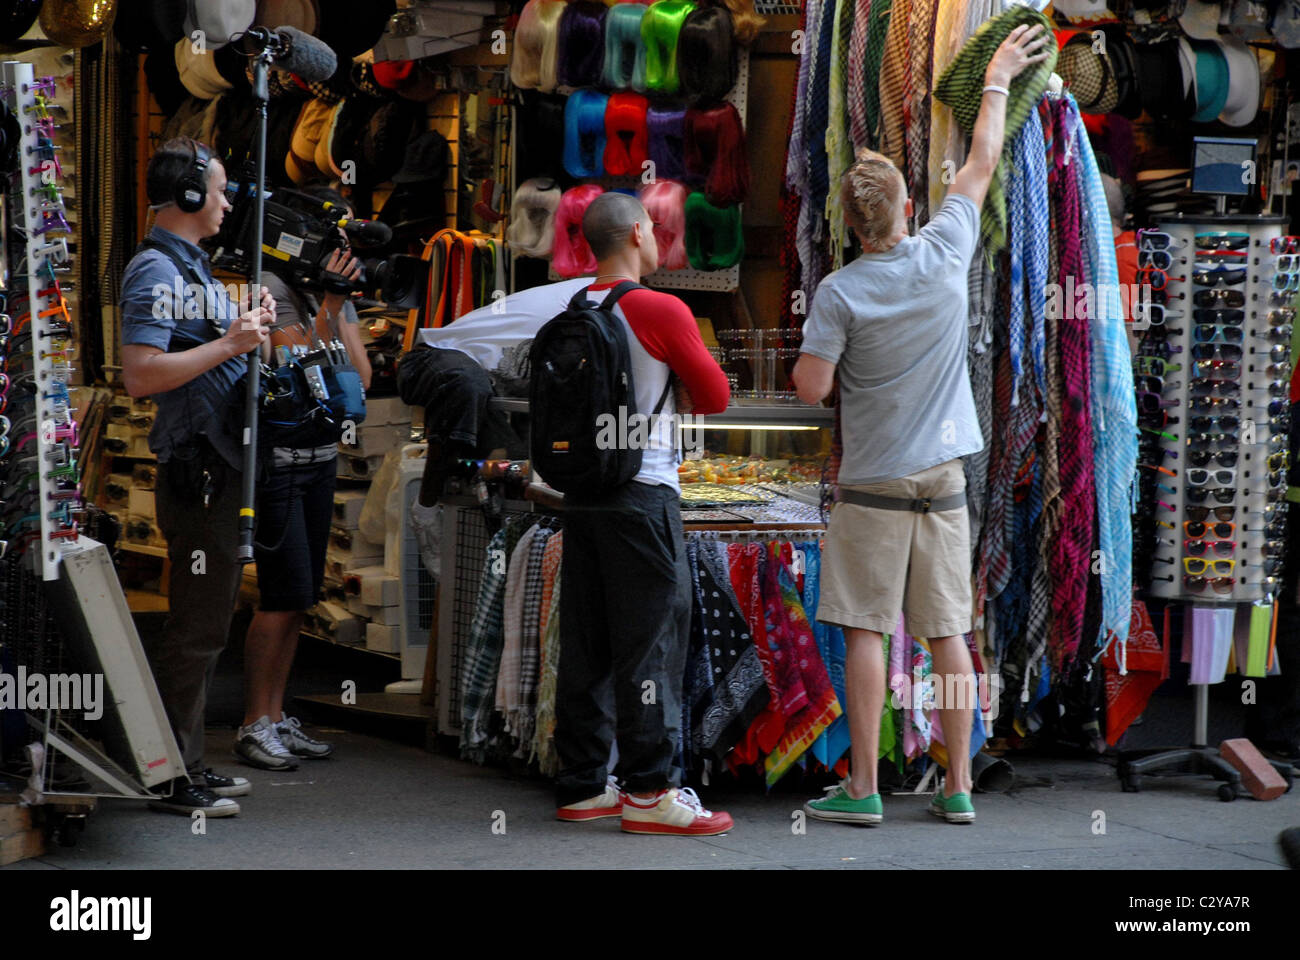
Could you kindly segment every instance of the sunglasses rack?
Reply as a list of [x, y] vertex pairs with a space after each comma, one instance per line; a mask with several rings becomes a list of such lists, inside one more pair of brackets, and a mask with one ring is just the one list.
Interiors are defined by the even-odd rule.
[[1142, 508], [1135, 530], [1135, 555], [1149, 559], [1150, 594], [1154, 597], [1220, 604], [1269, 601], [1276, 592], [1284, 540], [1290, 420], [1289, 396], [1291, 328], [1300, 280], [1300, 238], [1283, 237], [1286, 219], [1275, 217], [1174, 216], [1139, 234], [1138, 293], [1132, 316], [1141, 341], [1134, 368], [1141, 433], [1139, 467]]
[[2, 323], [9, 328], [4, 340], [4, 440], [0, 440], [0, 474], [4, 481], [4, 549], [17, 549], [37, 540], [37, 549], [27, 551], [33, 569], [47, 581], [57, 579], [63, 546], [78, 540], [82, 509], [77, 425], [68, 392], [74, 350], [72, 321], [57, 277], [67, 269], [69, 228], [60, 183], [62, 176], [55, 137], [54, 78], [36, 78], [30, 63], [8, 61], [0, 65], [5, 106], [17, 119], [22, 133], [17, 152], [17, 171], [9, 171], [8, 205], [9, 225], [15, 234], [25, 237], [25, 246], [10, 246], [10, 288]]

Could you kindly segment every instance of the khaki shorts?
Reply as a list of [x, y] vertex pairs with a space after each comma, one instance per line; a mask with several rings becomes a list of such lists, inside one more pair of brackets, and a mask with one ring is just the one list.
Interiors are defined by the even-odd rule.
[[[840, 502], [831, 510], [823, 558], [817, 619], [824, 623], [891, 634], [896, 630], [900, 613], [905, 614], [907, 632], [915, 637], [938, 638], [968, 633], [973, 624], [968, 507], [929, 513], [873, 508]], [[894, 498], [948, 497], [966, 489], [962, 460], [953, 460], [909, 476], [875, 484], [843, 488]]]

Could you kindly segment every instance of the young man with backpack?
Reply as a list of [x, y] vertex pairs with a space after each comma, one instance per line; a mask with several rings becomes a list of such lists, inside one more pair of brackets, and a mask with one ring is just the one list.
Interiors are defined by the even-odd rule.
[[[592, 202], [583, 219], [583, 233], [599, 264], [595, 282], [538, 333], [533, 345], [532, 450], [540, 477], [565, 493], [563, 560], [561, 570], [561, 646], [557, 680], [555, 741], [561, 768], [557, 781], [558, 819], [572, 822], [620, 817], [623, 832], [647, 834], [699, 836], [722, 834], [733, 826], [729, 814], [705, 810], [693, 790], [679, 788], [681, 771], [673, 766], [680, 724], [682, 686], [690, 617], [690, 585], [679, 506], [677, 413], [721, 413], [730, 401], [727, 378], [705, 347], [692, 312], [678, 297], [639, 286], [640, 277], [657, 268], [658, 254], [651, 217], [633, 196], [609, 191]], [[620, 416], [652, 416], [649, 430], [613, 437], [596, 423]], [[614, 739], [619, 746], [615, 777], [607, 769]]]

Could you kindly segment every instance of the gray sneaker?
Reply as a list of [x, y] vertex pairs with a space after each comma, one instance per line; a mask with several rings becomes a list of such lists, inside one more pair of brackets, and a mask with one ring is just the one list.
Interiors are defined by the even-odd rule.
[[269, 717], [263, 716], [254, 724], [239, 728], [233, 750], [236, 758], [252, 766], [262, 769], [274, 771], [286, 771], [296, 769], [298, 765], [296, 760], [280, 740], [270, 722]]
[[300, 721], [296, 718], [282, 714], [282, 720], [275, 724], [275, 733], [291, 754], [298, 757], [311, 758], [326, 758], [332, 754], [334, 747], [331, 743], [315, 740], [302, 732]]

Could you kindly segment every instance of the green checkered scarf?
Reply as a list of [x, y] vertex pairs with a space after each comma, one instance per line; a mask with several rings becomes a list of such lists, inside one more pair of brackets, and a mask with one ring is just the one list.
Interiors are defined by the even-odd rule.
[[[939, 78], [933, 96], [951, 107], [958, 122], [968, 133], [973, 131], [982, 101], [985, 74], [996, 50], [1011, 32], [1019, 25], [1043, 25], [1050, 47], [1048, 58], [1012, 80], [1007, 106], [1005, 144], [1009, 147], [1046, 89], [1057, 60], [1058, 50], [1049, 20], [1041, 13], [1027, 7], [1016, 6], [985, 22], [970, 39]], [[982, 213], [981, 233], [986, 255], [990, 260], [1005, 246], [1007, 229], [1005, 182], [1007, 156], [1005, 149], [991, 182]]]

